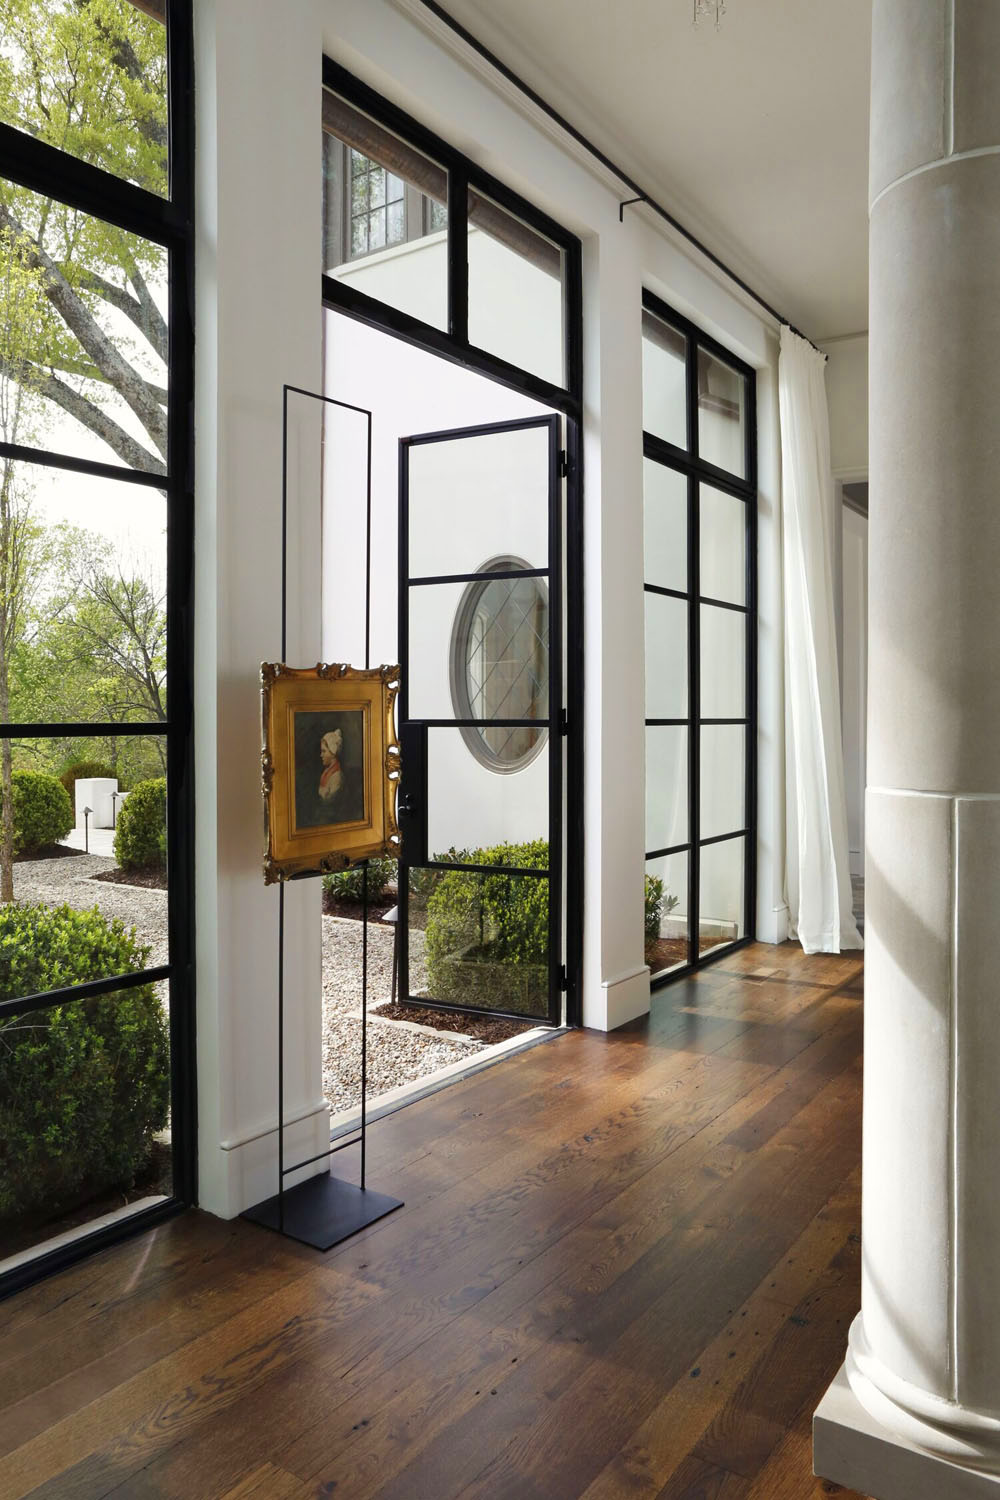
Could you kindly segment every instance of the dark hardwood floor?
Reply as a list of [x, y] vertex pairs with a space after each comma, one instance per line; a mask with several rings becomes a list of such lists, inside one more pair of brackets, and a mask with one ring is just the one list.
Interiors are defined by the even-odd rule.
[[862, 966], [858, 956], [805, 958], [798, 948], [755, 946], [654, 997], [651, 1021], [610, 1036], [577, 1032], [543, 1044], [377, 1123], [370, 1132], [370, 1185], [405, 1199], [405, 1208], [325, 1256], [239, 1221], [229, 1224], [195, 1212], [0, 1305], [0, 1497], [4, 1500], [308, 1500], [452, 1500], [805, 1500], [847, 1492], [811, 1477], [810, 1414], [843, 1357], [848, 1326], [859, 1304]]

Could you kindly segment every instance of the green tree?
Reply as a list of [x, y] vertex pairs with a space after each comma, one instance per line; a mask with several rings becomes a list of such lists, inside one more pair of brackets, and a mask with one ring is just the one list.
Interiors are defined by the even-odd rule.
[[[13, 244], [38, 290], [30, 336], [15, 349], [0, 348], [0, 374], [43, 397], [49, 409], [73, 417], [130, 466], [164, 473], [167, 435], [163, 376], [168, 346], [166, 322], [153, 291], [164, 281], [165, 255], [161, 247], [0, 178], [0, 228], [7, 250]], [[45, 142], [158, 194], [167, 191], [166, 50], [161, 5], [154, 0], [138, 5], [125, 0], [0, 0], [0, 34], [5, 38], [0, 63], [0, 117]]]

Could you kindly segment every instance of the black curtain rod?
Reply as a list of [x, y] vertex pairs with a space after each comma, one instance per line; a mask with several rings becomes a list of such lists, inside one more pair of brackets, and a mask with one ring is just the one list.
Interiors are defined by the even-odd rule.
[[[648, 206], [777, 321], [805, 340], [820, 353], [824, 352], [779, 312], [659, 203], [645, 192], [643, 188], [482, 43], [435, 0], [420, 0], [421, 4], [450, 29], [625, 185], [636, 197], [628, 202], [642, 202]], [[620, 218], [623, 222], [623, 209], [627, 204], [620, 207]]]

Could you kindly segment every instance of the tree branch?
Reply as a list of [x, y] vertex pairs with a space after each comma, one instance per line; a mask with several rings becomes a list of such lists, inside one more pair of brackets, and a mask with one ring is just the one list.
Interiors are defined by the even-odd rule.
[[33, 390], [50, 399], [106, 443], [129, 467], [159, 474], [167, 473], [164, 462], [146, 449], [104, 412], [51, 373], [47, 374], [36, 367], [13, 367], [0, 355], [0, 376], [18, 381], [27, 380]]
[[129, 278], [137, 294], [142, 313], [142, 321], [135, 320], [165, 365], [168, 361], [169, 343], [167, 323], [151, 294], [147, 284], [136, 262], [132, 258], [129, 265]]
[[43, 291], [86, 352], [135, 413], [162, 457], [166, 456], [167, 433], [165, 412], [146, 387], [146, 382], [135, 372], [105, 333], [45, 250], [23, 227], [7, 205], [0, 200], [0, 227], [4, 227], [26, 245], [25, 258], [32, 267], [43, 272]]

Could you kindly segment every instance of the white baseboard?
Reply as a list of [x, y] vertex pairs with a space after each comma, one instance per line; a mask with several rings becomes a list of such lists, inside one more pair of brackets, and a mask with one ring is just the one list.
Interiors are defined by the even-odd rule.
[[650, 1008], [650, 972], [648, 966], [644, 964], [603, 982], [595, 1004], [589, 1004], [585, 995], [583, 1023], [585, 1027], [605, 1031], [611, 1031], [648, 1013]]
[[[202, 1203], [204, 1208], [224, 1218], [235, 1218], [245, 1209], [274, 1195], [278, 1186], [278, 1133], [275, 1124], [264, 1128], [256, 1127], [220, 1144], [223, 1177], [222, 1202]], [[294, 1118], [286, 1120], [284, 1132], [284, 1163], [286, 1167], [324, 1151], [330, 1144], [329, 1110], [324, 1100]], [[328, 1170], [328, 1161], [319, 1161], [285, 1177], [285, 1186], [290, 1187], [320, 1172]]]

